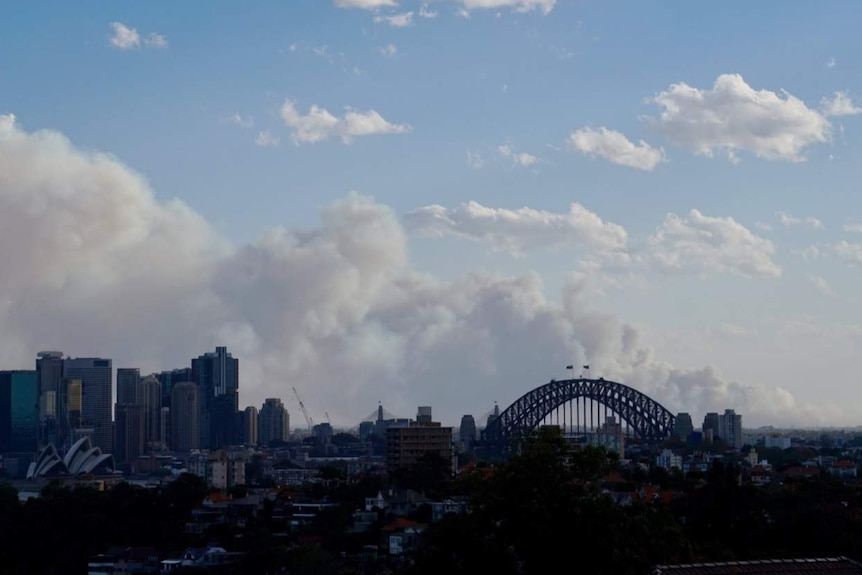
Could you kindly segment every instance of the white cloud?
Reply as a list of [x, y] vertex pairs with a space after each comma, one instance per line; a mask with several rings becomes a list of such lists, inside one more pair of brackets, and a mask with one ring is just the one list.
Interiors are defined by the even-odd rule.
[[539, 162], [539, 158], [531, 154], [522, 152], [518, 153], [514, 152], [510, 146], [506, 145], [500, 145], [497, 150], [500, 155], [509, 160], [516, 166], [527, 167], [531, 166]]
[[285, 124], [293, 130], [292, 135], [295, 144], [312, 143], [327, 140], [333, 137], [339, 137], [346, 144], [351, 142], [354, 137], [379, 134], [403, 134], [410, 131], [410, 126], [405, 124], [394, 124], [386, 120], [377, 112], [373, 110], [365, 111], [356, 111], [348, 107], [343, 117], [337, 117], [325, 109], [315, 105], [311, 106], [308, 113], [303, 115], [296, 108], [294, 103], [288, 99], [283, 104], [280, 113]]
[[787, 213], [779, 211], [775, 213], [781, 223], [785, 227], [797, 227], [799, 226], [811, 229], [822, 229], [823, 225], [821, 221], [814, 217], [797, 218]]
[[380, 53], [387, 57], [392, 57], [396, 55], [398, 51], [397, 46], [391, 43], [390, 43], [385, 46], [381, 46], [377, 49], [381, 52]]
[[467, 151], [466, 154], [466, 162], [469, 168], [476, 170], [482, 169], [485, 163], [483, 157], [478, 153]]
[[808, 280], [815, 289], [822, 295], [827, 297], [834, 295], [834, 293], [831, 287], [825, 279], [819, 276], [808, 274], [810, 275], [806, 275]]
[[397, 7], [398, 4], [396, 0], [334, 0], [335, 6], [343, 8], [358, 8], [372, 10], [387, 7]]
[[413, 12], [400, 13], [388, 16], [375, 16], [373, 20], [376, 23], [387, 23], [390, 27], [403, 28], [413, 26]]
[[821, 255], [821, 248], [817, 245], [811, 245], [801, 250], [791, 250], [790, 254], [801, 257], [807, 262], [814, 261], [818, 260]]
[[836, 60], [833, 56], [827, 61], [826, 65], [828, 69], [830, 69], [834, 68], [837, 64]]
[[779, 94], [766, 90], [753, 90], [739, 74], [726, 74], [718, 77], [711, 89], [699, 89], [683, 83], [673, 84], [667, 90], [656, 95], [652, 101], [663, 108], [661, 116], [651, 120], [670, 141], [700, 155], [711, 157], [717, 151], [726, 153], [733, 160], [737, 151], [747, 151], [761, 158], [776, 160], [804, 161], [802, 152], [809, 146], [830, 141], [830, 122], [816, 110], [808, 108], [803, 101], [786, 92]]
[[427, 3], [423, 3], [420, 8], [418, 13], [419, 17], [430, 19], [435, 19], [438, 15], [438, 11], [431, 11]]
[[846, 91], [837, 91], [831, 99], [827, 98], [821, 99], [821, 109], [825, 116], [834, 117], [854, 115], [862, 113], [862, 107], [856, 106], [849, 95]]
[[853, 223], [852, 222], [844, 224], [843, 229], [845, 232], [856, 233], [862, 233], [862, 223]]
[[846, 241], [842, 241], [831, 245], [832, 251], [848, 264], [862, 264], [862, 244], [858, 243], [850, 243]]
[[257, 146], [264, 147], [275, 147], [279, 146], [280, 142], [280, 138], [276, 137], [269, 131], [262, 131], [257, 134], [254, 141]]
[[524, 13], [534, 11], [539, 11], [546, 15], [552, 11], [556, 4], [556, 0], [454, 0], [461, 4], [465, 10], [510, 8], [517, 12]]
[[772, 260], [775, 250], [772, 242], [756, 235], [732, 218], [708, 217], [693, 208], [685, 218], [674, 214], [668, 214], [657, 232], [649, 237], [643, 258], [648, 263], [659, 270], [693, 273], [727, 273], [748, 277], [776, 277], [781, 275], [781, 268]]
[[153, 32], [146, 35], [143, 39], [135, 28], [131, 28], [119, 22], [112, 22], [110, 26], [114, 34], [110, 37], [110, 44], [114, 47], [121, 50], [129, 50], [139, 48], [142, 44], [146, 47], [160, 49], [167, 48], [168, 44], [167, 38], [164, 35]]
[[157, 48], [167, 48], [168, 44], [167, 38], [164, 35], [156, 33], [151, 33], [146, 36], [144, 40], [144, 44], [148, 47]]
[[121, 50], [129, 50], [139, 47], [141, 43], [140, 37], [136, 29], [130, 28], [119, 22], [112, 22], [110, 25], [113, 31], [113, 35], [110, 39], [111, 45]]
[[598, 156], [619, 165], [650, 171], [664, 160], [664, 151], [660, 148], [654, 148], [642, 140], [637, 145], [628, 140], [624, 134], [602, 127], [597, 130], [586, 127], [572, 133], [568, 143], [573, 148], [591, 156]]
[[19, 128], [12, 116], [0, 116], [0, 269], [0, 365], [27, 367], [39, 349], [59, 349], [70, 355], [111, 357], [116, 365], [136, 366], [145, 373], [187, 365], [189, 358], [224, 344], [241, 359], [241, 405], [260, 405], [264, 397], [290, 398], [289, 381], [319, 413], [326, 408], [337, 423], [354, 424], [375, 408], [380, 397], [389, 411], [407, 416], [434, 391], [436, 418], [455, 425], [465, 411], [480, 414], [496, 399], [502, 407], [555, 374], [552, 367], [589, 361], [597, 374], [638, 388], [674, 411], [717, 411], [729, 405], [745, 405], [746, 420], [779, 424], [813, 414], [835, 421], [859, 421], [853, 401], [838, 415], [799, 404], [782, 388], [727, 382], [714, 368], [682, 370], [654, 357], [636, 329], [613, 316], [593, 311], [579, 299], [577, 285], [567, 285], [559, 302], [549, 301], [540, 277], [533, 273], [513, 278], [474, 273], [449, 281], [412, 273], [404, 230], [392, 210], [368, 197], [352, 193], [322, 209], [318, 226], [300, 230], [275, 227], [247, 245], [228, 244], [200, 215], [178, 200], [159, 201], [144, 179], [110, 155], [80, 150], [60, 134], [47, 130], [29, 133]]
[[254, 119], [250, 116], [244, 117], [238, 113], [235, 113], [231, 115], [222, 119], [222, 121], [226, 123], [230, 123], [244, 128], [254, 128]]
[[486, 207], [473, 200], [454, 208], [448, 208], [438, 205], [425, 206], [405, 214], [404, 220], [411, 230], [430, 236], [453, 236], [487, 243], [494, 249], [518, 255], [530, 250], [585, 246], [603, 251], [617, 251], [626, 249], [627, 233], [623, 227], [603, 220], [597, 215], [577, 203], [572, 203], [568, 213], [559, 213], [537, 210], [525, 207], [516, 210]]
[[769, 224], [765, 222], [758, 221], [754, 223], [754, 226], [763, 231], [767, 232], [772, 231], [772, 226]]

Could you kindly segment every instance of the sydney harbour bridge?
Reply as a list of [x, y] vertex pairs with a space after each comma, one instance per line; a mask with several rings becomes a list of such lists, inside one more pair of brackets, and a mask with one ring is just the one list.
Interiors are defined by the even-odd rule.
[[657, 443], [670, 438], [674, 432], [675, 417], [670, 411], [648, 396], [631, 387], [603, 379], [578, 378], [563, 380], [553, 380], [526, 393], [497, 415], [489, 419], [488, 424], [481, 433], [481, 443], [487, 446], [506, 447], [526, 432], [544, 425], [556, 425], [568, 436], [588, 435], [611, 431], [638, 438], [649, 443]]

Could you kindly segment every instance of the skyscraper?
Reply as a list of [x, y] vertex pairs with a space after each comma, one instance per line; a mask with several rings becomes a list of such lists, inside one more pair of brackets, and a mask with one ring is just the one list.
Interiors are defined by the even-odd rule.
[[690, 414], [685, 412], [681, 412], [676, 415], [673, 434], [681, 440], [683, 441], [687, 441], [694, 430], [693, 427], [693, 423]]
[[145, 411], [143, 405], [123, 403], [116, 406], [116, 419], [115, 423], [116, 435], [115, 447], [113, 455], [117, 463], [127, 465], [134, 461], [144, 453], [145, 439]]
[[160, 372], [156, 376], [161, 384], [162, 388], [161, 393], [163, 407], [170, 407], [172, 388], [176, 383], [193, 381], [190, 368], [189, 367]]
[[148, 447], [154, 444], [160, 443], [160, 437], [159, 430], [160, 426], [161, 398], [161, 385], [157, 378], [151, 375], [144, 378], [138, 385], [138, 396], [137, 403], [143, 406], [144, 410], [145, 443]]
[[171, 447], [176, 451], [187, 451], [200, 448], [199, 434], [200, 430], [199, 420], [200, 406], [198, 386], [192, 382], [181, 382], [173, 386], [170, 412], [171, 418]]
[[31, 454], [36, 452], [38, 439], [38, 400], [37, 377], [36, 371], [21, 371], [0, 371], [0, 453], [10, 453]]
[[726, 409], [724, 413], [718, 416], [718, 429], [717, 436], [721, 439], [729, 446], [739, 449], [743, 447], [742, 426], [742, 416], [735, 413], [734, 409]]
[[242, 441], [247, 445], [256, 445], [258, 442], [258, 432], [259, 416], [257, 408], [253, 406], [247, 406], [242, 414]]
[[36, 364], [38, 403], [38, 442], [40, 447], [52, 443], [63, 443], [59, 431], [64, 427], [58, 419], [58, 415], [64, 412], [63, 406], [59, 404], [61, 381], [63, 377], [63, 353], [58, 351], [44, 351], [37, 354]]
[[201, 411], [200, 425], [201, 427], [200, 436], [202, 447], [217, 448], [238, 442], [238, 398], [239, 376], [238, 359], [232, 357], [225, 347], [217, 347], [214, 353], [207, 353], [192, 360], [192, 379], [199, 387]]
[[289, 416], [280, 398], [267, 398], [261, 408], [258, 419], [258, 433], [259, 443], [264, 446], [268, 445], [273, 441], [285, 441], [289, 436]]
[[472, 444], [476, 441], [477, 431], [474, 417], [472, 415], [468, 414], [462, 416], [459, 429], [459, 439], [463, 445], [466, 452], [470, 452]]
[[92, 428], [92, 443], [94, 447], [99, 447], [103, 453], [113, 453], [113, 429], [112, 414], [113, 378], [112, 363], [111, 359], [92, 358], [63, 359], [63, 377], [79, 379], [82, 385], [82, 426]]
[[117, 368], [117, 405], [128, 404], [138, 404], [139, 384], [141, 380], [140, 371], [138, 368]]
[[717, 412], [709, 412], [705, 415], [702, 426], [703, 436], [704, 441], [709, 442], [713, 441], [715, 437], [719, 436], [719, 417]]

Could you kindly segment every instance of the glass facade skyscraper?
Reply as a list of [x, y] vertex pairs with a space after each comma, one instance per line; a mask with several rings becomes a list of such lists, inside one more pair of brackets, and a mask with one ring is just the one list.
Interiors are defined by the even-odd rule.
[[38, 436], [38, 391], [36, 371], [22, 370], [18, 371], [0, 371], [0, 453], [33, 453], [37, 450]]
[[81, 380], [82, 392], [81, 420], [82, 428], [92, 429], [92, 443], [94, 447], [99, 447], [103, 453], [113, 453], [113, 430], [112, 411], [113, 379], [112, 360], [99, 358], [76, 358], [63, 360], [63, 374], [65, 378]]
[[201, 413], [200, 424], [200, 441], [203, 448], [218, 448], [238, 443], [239, 420], [238, 411], [238, 380], [239, 374], [238, 359], [232, 357], [225, 347], [217, 347], [214, 353], [207, 353], [192, 360], [192, 378], [199, 388]]

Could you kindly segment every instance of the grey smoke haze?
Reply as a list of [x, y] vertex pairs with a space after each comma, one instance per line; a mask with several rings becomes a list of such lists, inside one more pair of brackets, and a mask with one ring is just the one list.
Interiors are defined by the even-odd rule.
[[[704, 411], [738, 407], [748, 421], [817, 423], [835, 414], [797, 403], [784, 389], [726, 382], [713, 367], [684, 372], [657, 359], [633, 327], [613, 316], [590, 309], [573, 283], [554, 301], [545, 296], [541, 278], [531, 274], [516, 277], [470, 274], [449, 283], [411, 270], [408, 238], [395, 212], [366, 195], [351, 193], [321, 210], [319, 227], [305, 230], [271, 229], [252, 245], [232, 246], [192, 209], [178, 200], [158, 201], [144, 178], [110, 155], [80, 150], [61, 134], [50, 131], [25, 132], [11, 116], [0, 116], [0, 367], [31, 368], [36, 351], [55, 348], [74, 356], [99, 355], [113, 358], [115, 367], [136, 366], [146, 372], [188, 365], [189, 358], [224, 344], [241, 360], [241, 405], [259, 405], [265, 397], [280, 396], [293, 408], [290, 386], [298, 387], [314, 417], [327, 410], [336, 422], [357, 422], [382, 401], [390, 412], [411, 416], [419, 404], [434, 405], [435, 416], [453, 424], [464, 413], [482, 414], [497, 400], [503, 407], [534, 386], [564, 374], [563, 365], [590, 361], [606, 377], [640, 388], [673, 410], [689, 410], [698, 418]], [[301, 425], [296, 409], [292, 409], [292, 425]]]

